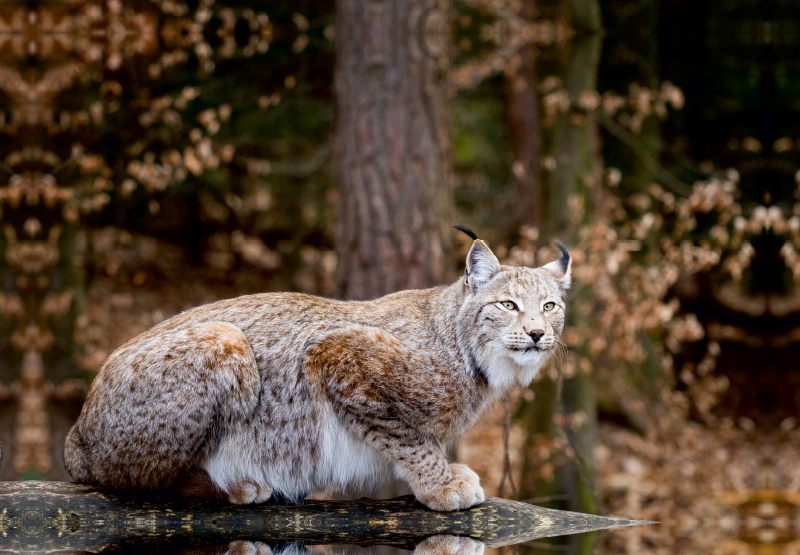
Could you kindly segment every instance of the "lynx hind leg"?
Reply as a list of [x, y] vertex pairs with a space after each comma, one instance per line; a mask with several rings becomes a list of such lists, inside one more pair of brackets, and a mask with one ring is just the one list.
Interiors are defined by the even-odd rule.
[[172, 491], [179, 496], [221, 501], [227, 501], [237, 504], [260, 503], [266, 501], [271, 498], [272, 492], [269, 488], [252, 481], [245, 480], [228, 484], [228, 493], [213, 482], [207, 471], [202, 469], [196, 469], [181, 475], [173, 485]]
[[471, 538], [451, 535], [440, 535], [427, 538], [417, 545], [413, 555], [483, 555], [485, 546], [483, 542]]
[[65, 466], [72, 477], [75, 481], [85, 483], [94, 481], [90, 469], [86, 451], [78, 432], [77, 425], [73, 427], [66, 436], [63, 455]]
[[250, 480], [244, 480], [228, 485], [228, 499], [231, 503], [240, 504], [261, 503], [269, 500], [272, 496], [272, 492], [270, 488]]
[[[255, 409], [261, 384], [256, 362], [249, 343], [240, 329], [229, 323], [201, 323], [187, 329], [156, 335], [128, 345], [112, 354], [101, 369], [90, 390], [81, 415], [72, 432], [74, 443], [90, 446], [85, 452], [92, 481], [117, 489], [166, 489], [181, 475], [196, 466], [203, 451], [214, 448], [218, 434], [223, 433], [228, 422], [244, 419]], [[81, 479], [86, 478], [77, 463], [73, 468]]]

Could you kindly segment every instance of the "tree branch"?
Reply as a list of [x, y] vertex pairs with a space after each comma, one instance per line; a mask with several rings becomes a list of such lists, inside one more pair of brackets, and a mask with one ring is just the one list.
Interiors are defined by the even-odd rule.
[[604, 128], [612, 135], [626, 145], [639, 160], [644, 168], [655, 178], [661, 181], [663, 184], [674, 192], [683, 195], [688, 195], [691, 191], [691, 186], [683, 182], [677, 178], [662, 166], [656, 158], [654, 158], [647, 148], [636, 135], [626, 129], [611, 118], [600, 112], [599, 121]]
[[390, 500], [323, 501], [311, 500], [295, 504], [270, 503], [246, 506], [223, 504], [197, 500], [122, 497], [91, 486], [59, 482], [22, 481], [0, 483], [0, 553], [34, 552], [45, 553], [96, 551], [113, 547], [150, 542], [222, 543], [233, 540], [285, 541], [369, 545], [379, 544], [410, 548], [426, 537], [443, 534], [465, 536], [483, 541], [487, 547], [516, 544], [543, 537], [640, 524], [645, 522], [610, 518], [553, 510], [505, 499], [489, 498], [482, 504], [469, 510], [446, 513], [430, 511], [409, 496]]

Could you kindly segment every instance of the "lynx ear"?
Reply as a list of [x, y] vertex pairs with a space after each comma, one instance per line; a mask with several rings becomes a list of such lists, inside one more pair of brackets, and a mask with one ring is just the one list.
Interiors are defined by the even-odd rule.
[[466, 283], [474, 290], [480, 288], [494, 276], [500, 269], [500, 263], [496, 257], [485, 242], [476, 238], [467, 256], [466, 263]]
[[493, 277], [500, 269], [500, 264], [498, 260], [485, 242], [477, 238], [477, 235], [469, 228], [460, 224], [453, 224], [452, 227], [461, 231], [473, 239], [473, 244], [468, 254], [466, 262], [466, 274], [465, 283], [474, 291], [481, 287]]
[[560, 284], [563, 290], [569, 289], [571, 282], [571, 267], [572, 261], [567, 249], [562, 243], [558, 242], [556, 244], [562, 253], [562, 257], [558, 260], [544, 265], [543, 268], [554, 274], [556, 279]]

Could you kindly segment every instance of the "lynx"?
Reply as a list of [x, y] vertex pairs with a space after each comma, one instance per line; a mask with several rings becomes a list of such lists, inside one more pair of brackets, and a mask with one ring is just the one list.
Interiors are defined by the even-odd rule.
[[210, 489], [233, 503], [260, 503], [274, 496], [295, 501], [317, 491], [353, 494], [377, 487], [393, 475], [406, 481], [419, 501], [435, 511], [451, 511], [471, 507], [485, 500], [478, 476], [465, 465], [447, 462], [446, 449], [465, 433], [488, 405], [516, 385], [527, 386], [557, 347], [565, 318], [565, 293], [570, 284], [571, 258], [561, 243], [562, 258], [538, 268], [503, 266], [485, 243], [467, 228], [456, 226], [473, 238], [464, 276], [449, 286], [403, 291], [370, 301], [341, 301], [294, 293], [264, 293], [216, 302], [172, 317], [121, 346], [105, 360], [90, 388], [82, 412], [67, 438], [63, 458], [75, 480], [122, 490], [172, 490], [191, 495]]

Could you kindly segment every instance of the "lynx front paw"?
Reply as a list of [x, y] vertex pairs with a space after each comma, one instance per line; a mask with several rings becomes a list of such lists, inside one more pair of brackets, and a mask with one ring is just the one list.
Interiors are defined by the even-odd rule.
[[228, 501], [235, 504], [242, 504], [261, 503], [266, 501], [271, 498], [272, 492], [269, 488], [262, 486], [250, 481], [242, 481], [228, 486]]
[[447, 535], [441, 535], [428, 538], [418, 544], [413, 555], [483, 555], [485, 546], [483, 542], [466, 537]]
[[437, 511], [452, 511], [469, 508], [484, 501], [485, 496], [479, 482], [479, 476], [465, 465], [461, 464], [451, 464], [450, 468], [452, 475], [451, 481], [442, 487], [431, 486], [416, 494], [417, 499], [430, 508]]
[[272, 550], [268, 545], [261, 542], [239, 541], [233, 541], [228, 545], [228, 550], [224, 555], [272, 555]]
[[[474, 471], [464, 464], [451, 464], [450, 469], [453, 474], [453, 479], [461, 479], [470, 483], [479, 488], [480, 488], [480, 478]], [[484, 499], [482, 495], [480, 501], [481, 503]]]

